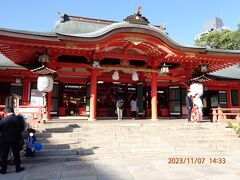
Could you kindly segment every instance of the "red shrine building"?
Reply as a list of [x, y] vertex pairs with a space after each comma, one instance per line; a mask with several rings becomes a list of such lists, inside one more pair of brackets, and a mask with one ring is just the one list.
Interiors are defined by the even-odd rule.
[[192, 81], [200, 81], [204, 87], [204, 92], [202, 97], [204, 106], [204, 116], [210, 116], [212, 107], [240, 107], [240, 84], [239, 79], [218, 77], [210, 74], [224, 68], [233, 66], [240, 62], [240, 51], [218, 50], [183, 45], [171, 39], [161, 27], [150, 24], [148, 20], [138, 12], [127, 17], [121, 22], [72, 16], [62, 14], [53, 31], [45, 33], [6, 29], [0, 28], [0, 103], [3, 107], [8, 96], [15, 94], [20, 97], [20, 107], [43, 106], [43, 94], [37, 90], [37, 79], [40, 74], [34, 73], [39, 70], [42, 74], [52, 72], [54, 80], [53, 91], [46, 93], [46, 109], [48, 120], [53, 116], [87, 116], [89, 120], [95, 120], [102, 117], [115, 117], [115, 104], [118, 94], [122, 93], [125, 99], [124, 112], [124, 117], [130, 117], [130, 101], [132, 97], [137, 97], [139, 118], [143, 114], [154, 121], [164, 116], [174, 116], [183, 117], [186, 113], [185, 103], [186, 89]]

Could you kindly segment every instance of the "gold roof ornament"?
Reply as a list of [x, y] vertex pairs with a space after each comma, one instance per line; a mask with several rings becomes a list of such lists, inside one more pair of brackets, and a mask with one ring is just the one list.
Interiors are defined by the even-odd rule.
[[142, 10], [142, 6], [138, 6], [138, 10], [137, 14], [140, 14]]
[[147, 25], [150, 23], [147, 18], [141, 15], [142, 7], [140, 6], [138, 6], [137, 13], [136, 13], [125, 18], [124, 21], [126, 21], [130, 23], [136, 24]]

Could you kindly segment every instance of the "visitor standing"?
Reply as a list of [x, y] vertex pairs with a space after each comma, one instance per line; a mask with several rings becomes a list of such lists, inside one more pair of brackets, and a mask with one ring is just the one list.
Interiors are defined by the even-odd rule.
[[132, 119], [135, 119], [137, 115], [137, 108], [138, 110], [137, 103], [136, 96], [134, 96], [131, 101], [130, 103], [131, 111]]
[[122, 120], [123, 118], [123, 112], [124, 104], [124, 100], [122, 96], [123, 95], [119, 95], [116, 102], [116, 106], [117, 110], [118, 120]]
[[19, 144], [23, 138], [21, 133], [24, 129], [24, 123], [18, 119], [18, 118], [15, 114], [13, 108], [9, 107], [7, 107], [5, 111], [6, 111], [7, 117], [3, 118], [0, 122], [0, 132], [1, 136], [0, 137], [2, 156], [2, 168], [0, 172], [2, 174], [6, 174], [7, 168], [7, 160], [10, 149], [11, 148], [13, 155], [15, 163], [16, 173], [20, 172], [24, 170], [24, 167], [21, 167], [20, 152], [21, 148], [22, 148]]
[[192, 95], [190, 91], [189, 89], [186, 97], [186, 106], [187, 114], [188, 122], [191, 122], [191, 117], [193, 105], [192, 99]]

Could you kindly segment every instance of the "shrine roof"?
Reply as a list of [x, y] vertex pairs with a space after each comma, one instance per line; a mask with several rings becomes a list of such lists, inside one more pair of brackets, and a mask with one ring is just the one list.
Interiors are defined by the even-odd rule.
[[0, 28], [0, 35], [2, 36], [6, 36], [17, 37], [33, 39], [42, 40], [57, 40], [57, 36], [55, 32], [37, 32], [33, 31], [19, 30], [3, 28]]
[[123, 21], [115, 21], [99, 19], [90, 18], [74, 16], [70, 16], [66, 14], [61, 14], [62, 19], [56, 22], [54, 31], [52, 32], [56, 32], [58, 34], [75, 37], [84, 38], [95, 38], [103, 35], [113, 30], [123, 28], [138, 28], [138, 29], [154, 31], [160, 34], [173, 43], [184, 47], [193, 47], [199, 49], [205, 49], [194, 46], [185, 45], [172, 39], [159, 28], [159, 26], [148, 24], [141, 24], [129, 22], [127, 22], [125, 18]]
[[16, 64], [6, 57], [0, 53], [0, 69], [27, 69], [22, 66]]
[[[134, 29], [138, 29], [142, 30], [142, 33], [148, 33], [161, 39], [168, 45], [175, 48], [180, 50], [187, 51], [187, 50], [201, 52], [205, 54], [218, 55], [230, 54], [233, 55], [235, 54], [240, 55], [240, 50], [232, 50], [212, 49], [205, 47], [200, 47], [188, 45], [178, 42], [174, 40], [170, 37], [162, 30], [158, 26], [149, 24], [140, 24], [128, 22], [124, 19], [123, 21], [116, 21], [100, 19], [89, 18], [77, 16], [71, 16], [61, 13], [61, 20], [57, 21], [55, 29], [53, 30], [56, 34], [75, 38], [88, 39], [96, 38], [104, 35], [114, 30], [127, 29], [133, 29], [128, 32], [135, 32]], [[123, 30], [120, 32], [127, 32], [127, 30]]]
[[82, 33], [88, 33], [93, 32], [114, 23], [116, 23], [119, 21], [114, 21], [99, 19], [90, 18], [74, 16], [70, 16], [66, 14], [61, 13], [61, 19], [55, 23], [55, 28], [53, 31], [57, 33], [75, 34]]
[[133, 32], [139, 33], [146, 34], [153, 36], [160, 39], [169, 46], [178, 50], [183, 51], [198, 52], [203, 54], [220, 55], [240, 55], [240, 50], [224, 50], [212, 49], [204, 47], [199, 47], [187, 45], [181, 43], [176, 41], [171, 38], [162, 30], [157, 26], [149, 24], [142, 24], [127, 22], [126, 19], [123, 21], [115, 21], [99, 19], [90, 18], [74, 16], [70, 16], [66, 14], [61, 13], [61, 19], [56, 22], [55, 29], [49, 32], [37, 32], [21, 30], [14, 30], [10, 29], [0, 28], [0, 36], [7, 36], [23, 38], [30, 39], [42, 40], [57, 41], [66, 40], [79, 41], [83, 40], [87, 42], [88, 41], [93, 41], [97, 38], [99, 38], [106, 34], [116, 30], [116, 33]]
[[210, 76], [213, 76], [220, 79], [224, 78], [225, 79], [235, 79], [240, 80], [240, 64], [238, 64], [228, 67], [225, 68], [212, 73], [209, 73]]
[[[231, 66], [239, 62], [240, 50], [222, 50], [212, 49], [205, 47], [199, 47], [184, 45], [170, 38], [159, 26], [151, 25], [147, 19], [140, 14], [132, 14], [122, 21], [115, 21], [71, 16], [61, 13], [61, 19], [57, 21], [55, 29], [49, 32], [36, 32], [19, 30], [15, 30], [0, 28], [0, 52], [17, 64], [27, 63], [34, 62], [37, 53], [45, 51], [47, 49], [51, 51], [72, 50], [81, 52], [97, 50], [100, 55], [105, 53], [114, 54], [109, 52], [112, 47], [122, 47], [132, 43], [131, 37], [135, 38], [134, 41], [139, 40], [140, 44], [134, 47], [146, 53], [147, 57], [154, 57], [159, 64], [162, 58], [163, 59], [173, 62], [193, 62], [193, 68], [197, 69], [200, 64], [208, 64], [209, 73], [227, 66]], [[99, 46], [96, 46], [96, 42], [100, 44], [103, 49], [99, 50]], [[137, 21], [134, 17], [139, 17], [140, 22], [134, 22]], [[112, 38], [112, 42], [108, 43], [110, 38]], [[115, 41], [117, 37], [119, 41]], [[14, 44], [15, 48], [11, 48]]]

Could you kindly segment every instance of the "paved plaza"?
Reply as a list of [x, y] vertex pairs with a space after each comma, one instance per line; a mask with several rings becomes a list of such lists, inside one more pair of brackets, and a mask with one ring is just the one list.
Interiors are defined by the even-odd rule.
[[[10, 166], [6, 175], [0, 175], [0, 180], [38, 180], [42, 179], [51, 180], [165, 180], [169, 179], [173, 180], [175, 179], [190, 180], [194, 179], [211, 180], [222, 179], [235, 180], [239, 180], [240, 176], [239, 166], [240, 164], [240, 151], [220, 158], [226, 158], [226, 164], [217, 164], [209, 162], [209, 157], [205, 159], [204, 164], [195, 164], [191, 162], [183, 164], [168, 164], [168, 158], [147, 158], [112, 160], [75, 161], [63, 162], [32, 163], [24, 164], [26, 170], [20, 173], [15, 173], [14, 166]], [[185, 157], [180, 154], [179, 157]], [[201, 157], [192, 157], [196, 159]]]

